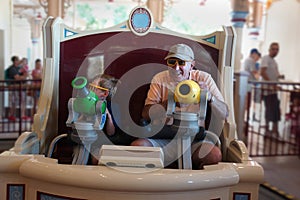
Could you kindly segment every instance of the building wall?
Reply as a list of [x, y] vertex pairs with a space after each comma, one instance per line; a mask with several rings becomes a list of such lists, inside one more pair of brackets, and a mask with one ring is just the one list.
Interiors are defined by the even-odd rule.
[[26, 17], [22, 17], [16, 16], [13, 19], [12, 36], [13, 37], [12, 46], [12, 54], [15, 55], [19, 56], [20, 58], [25, 57], [28, 59], [28, 64], [31, 70], [33, 68], [32, 63], [31, 54], [32, 50], [31, 37], [31, 32], [30, 25]]
[[285, 75], [287, 81], [300, 81], [300, 70], [298, 62], [298, 58], [300, 54], [300, 41], [299, 37], [300, 33], [300, 25], [299, 21], [300, 17], [300, 1], [296, 0], [281, 0], [279, 1], [274, 1], [269, 9], [263, 18], [262, 28], [261, 26], [260, 34], [257, 39], [252, 38], [254, 37], [249, 37], [249, 32], [246, 26], [244, 31], [242, 48], [243, 58], [244, 59], [248, 56], [251, 48], [258, 48], [261, 52], [264, 55], [268, 54], [268, 50], [270, 43], [274, 42], [278, 42], [280, 45], [280, 49], [279, 53], [276, 58], [278, 62], [279, 66], [279, 71]]
[[300, 33], [300, 25], [299, 21], [300, 17], [300, 2], [296, 0], [282, 1], [277, 1], [273, 3], [269, 10], [267, 21], [266, 32], [266, 38], [265, 42], [263, 46], [263, 53], [267, 53], [268, 51], [269, 44], [274, 41], [279, 42], [280, 46], [280, 51], [277, 57], [277, 59], [279, 66], [280, 72], [286, 75], [286, 80], [300, 81], [300, 69], [298, 60], [300, 53], [300, 41], [299, 37]]
[[42, 37], [39, 42], [33, 45], [31, 39], [31, 31], [30, 24], [28, 18], [28, 14], [26, 17], [26, 13], [21, 15], [16, 15], [12, 18], [13, 8], [13, 0], [1, 0], [0, 13], [0, 73], [0, 79], [3, 79], [2, 75], [5, 68], [7, 68], [11, 63], [10, 59], [12, 55], [16, 55], [20, 57], [20, 58], [24, 57], [28, 58], [30, 70], [34, 68], [34, 60], [37, 58], [42, 58]]

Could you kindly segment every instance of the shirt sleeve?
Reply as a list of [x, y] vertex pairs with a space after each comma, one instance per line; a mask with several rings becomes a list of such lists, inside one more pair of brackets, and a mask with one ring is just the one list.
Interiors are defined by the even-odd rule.
[[217, 86], [215, 82], [211, 76], [211, 75], [205, 72], [197, 70], [193, 70], [191, 74], [191, 79], [195, 81], [199, 84], [204, 81], [208, 88], [208, 90], [213, 96], [219, 100], [224, 102], [224, 100], [223, 96]]
[[269, 66], [267, 57], [263, 56], [265, 57], [262, 57], [260, 66], [261, 68], [264, 67], [268, 67]]
[[162, 102], [162, 97], [161, 93], [162, 89], [161, 90], [162, 85], [159, 82], [155, 76], [151, 82], [150, 87], [148, 91], [147, 97], [145, 101], [145, 105], [150, 105], [157, 104]]

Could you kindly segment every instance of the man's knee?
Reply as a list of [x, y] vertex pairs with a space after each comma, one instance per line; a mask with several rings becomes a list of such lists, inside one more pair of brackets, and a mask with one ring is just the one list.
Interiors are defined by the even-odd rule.
[[211, 165], [216, 164], [221, 161], [222, 161], [222, 154], [220, 149], [216, 145], [209, 143], [202, 143], [193, 154], [192, 157], [194, 168], [199, 169], [203, 169], [203, 166], [207, 165]]

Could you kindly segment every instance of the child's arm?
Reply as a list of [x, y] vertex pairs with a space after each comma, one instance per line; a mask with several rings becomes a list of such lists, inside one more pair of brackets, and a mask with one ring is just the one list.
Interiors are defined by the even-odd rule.
[[107, 117], [106, 120], [105, 130], [106, 134], [110, 136], [114, 134], [115, 132], [115, 128], [112, 117], [108, 110], [106, 110]]

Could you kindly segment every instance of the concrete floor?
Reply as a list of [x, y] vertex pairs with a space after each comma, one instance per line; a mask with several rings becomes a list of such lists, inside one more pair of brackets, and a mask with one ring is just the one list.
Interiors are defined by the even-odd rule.
[[291, 199], [300, 199], [300, 158], [296, 156], [276, 156], [272, 157], [255, 157], [252, 159], [261, 164], [264, 169], [265, 180], [266, 184], [273, 189], [279, 191], [280, 193], [284, 193]]

